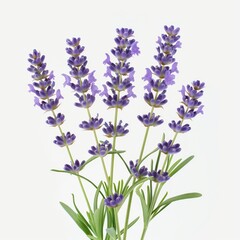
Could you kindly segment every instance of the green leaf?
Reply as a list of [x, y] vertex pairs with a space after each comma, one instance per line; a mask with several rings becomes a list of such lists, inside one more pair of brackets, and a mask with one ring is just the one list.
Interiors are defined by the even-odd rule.
[[117, 238], [115, 229], [112, 227], [111, 228], [107, 228], [106, 230], [108, 234], [112, 240], [116, 240]]
[[[51, 169], [51, 171], [56, 172], [64, 173], [76, 176], [81, 178], [85, 180], [90, 183], [90, 184], [94, 186], [94, 188], [98, 189], [96, 188], [99, 188], [91, 181], [87, 178], [74, 172], [70, 172], [63, 170]], [[105, 198], [103, 193], [100, 191], [100, 195], [101, 194], [103, 198]]]
[[[136, 218], [128, 224], [127, 229], [128, 229], [134, 225], [139, 219], [141, 217], [138, 217]], [[122, 235], [124, 233], [124, 229], [123, 228], [120, 232]]]
[[64, 209], [72, 218], [82, 231], [87, 235], [92, 236], [92, 233], [91, 232], [84, 222], [83, 220], [82, 222], [80, 217], [79, 219], [79, 215], [72, 210], [69, 206], [62, 202], [60, 202], [61, 205]]
[[91, 228], [91, 227], [85, 218], [82, 214], [77, 207], [75, 200], [75, 198], [74, 194], [72, 194], [73, 202], [75, 208], [79, 216], [78, 216], [81, 222], [83, 222], [90, 230]]
[[94, 201], [94, 212], [98, 207], [98, 198], [100, 191], [100, 189], [102, 185], [102, 181], [100, 182], [95, 194]]
[[171, 177], [175, 174], [187, 164], [195, 157], [193, 156], [191, 156], [189, 157], [183, 161], [178, 165], [170, 172], [169, 173], [170, 178]]
[[173, 162], [172, 166], [168, 169], [169, 174], [179, 163], [180, 163], [182, 159], [177, 160], [174, 164]]
[[197, 198], [202, 196], [202, 194], [195, 192], [191, 193], [182, 194], [171, 198], [170, 198], [166, 200], [161, 203], [162, 207], [164, 205], [168, 205], [173, 202], [181, 200], [193, 198]]
[[148, 221], [149, 215], [148, 207], [146, 203], [145, 198], [142, 192], [141, 190], [140, 192], [140, 188], [143, 186], [141, 184], [138, 188], [137, 186], [136, 192], [140, 199], [141, 204], [143, 213], [143, 217], [144, 223], [145, 225]]

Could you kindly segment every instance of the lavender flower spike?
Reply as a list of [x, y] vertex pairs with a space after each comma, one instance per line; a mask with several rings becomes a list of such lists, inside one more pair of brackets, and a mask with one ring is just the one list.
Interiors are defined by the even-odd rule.
[[148, 169], [144, 166], [143, 165], [140, 169], [136, 168], [138, 167], [138, 161], [136, 161], [135, 165], [133, 161], [131, 161], [129, 162], [130, 168], [130, 169], [132, 173], [136, 178], [140, 178], [148, 175]]
[[164, 142], [158, 144], [158, 147], [163, 153], [168, 154], [173, 154], [177, 153], [181, 151], [180, 144], [172, 144], [172, 140], [167, 141], [169, 142], [165, 141], [162, 141]]
[[114, 193], [114, 194], [107, 197], [104, 201], [106, 206], [113, 208], [118, 206], [122, 201], [124, 197], [123, 196], [122, 194]]
[[157, 126], [163, 123], [163, 120], [158, 118], [160, 118], [159, 114], [158, 116], [155, 116], [155, 113], [150, 114], [150, 113], [147, 114], [145, 114], [141, 116], [142, 115], [138, 115], [137, 117], [139, 120], [139, 121], [143, 123], [145, 127], [153, 126]]
[[67, 145], [71, 145], [74, 141], [76, 137], [75, 135], [70, 133], [71, 132], [67, 132], [64, 136], [57, 136], [55, 140], [54, 141], [55, 144], [61, 147], [63, 147]]
[[56, 91], [54, 88], [55, 87], [54, 76], [53, 72], [48, 73], [50, 72], [46, 69], [47, 64], [44, 62], [45, 58], [45, 56], [40, 54], [37, 50], [33, 50], [33, 53], [29, 54], [29, 58], [28, 60], [31, 64], [27, 71], [29, 71], [33, 74], [32, 76], [33, 80], [33, 84], [29, 84], [29, 92], [31, 92], [35, 94], [36, 95], [34, 100], [35, 104], [45, 111], [51, 111], [56, 109], [59, 105], [59, 100], [63, 98], [59, 90]]
[[103, 118], [98, 118], [98, 114], [95, 119], [94, 117], [93, 119], [93, 117], [88, 121], [82, 121], [82, 123], [78, 126], [81, 128], [87, 130], [91, 130], [98, 129], [100, 128], [103, 121]]
[[66, 171], [72, 172], [76, 172], [78, 173], [81, 169], [82, 171], [83, 166], [85, 163], [84, 159], [80, 164], [79, 160], [77, 160], [73, 163], [75, 164], [68, 165], [70, 164], [65, 164], [64, 169]]
[[[95, 71], [92, 72], [91, 73], [87, 67], [87, 57], [82, 54], [84, 47], [80, 45], [80, 38], [73, 38], [71, 39], [67, 39], [68, 48], [66, 48], [66, 51], [70, 56], [68, 60], [68, 65], [71, 69], [69, 73], [71, 75], [63, 74], [65, 79], [64, 86], [68, 86], [72, 88], [76, 92], [75, 95], [78, 99], [78, 102], [74, 106], [85, 108], [91, 107], [95, 100], [95, 95], [99, 93], [100, 91], [95, 83], [96, 81], [94, 74]], [[71, 78], [73, 78], [77, 81], [72, 82]]]
[[107, 123], [105, 122], [103, 129], [103, 132], [107, 135], [105, 136], [110, 137], [117, 136], [118, 137], [126, 135], [129, 131], [129, 130], [125, 128], [129, 125], [127, 123], [123, 125], [122, 126], [122, 121], [121, 119], [116, 127], [116, 129], [114, 129], [114, 125], [111, 122]]
[[104, 157], [111, 149], [112, 148], [112, 144], [108, 143], [110, 142], [106, 140], [107, 141], [105, 141], [101, 143], [97, 145], [99, 146], [92, 146], [90, 150], [88, 152], [93, 155]]
[[[114, 39], [117, 46], [110, 51], [117, 60], [115, 63], [111, 61], [109, 54], [106, 54], [107, 58], [103, 63], [107, 65], [107, 70], [104, 76], [111, 78], [103, 86], [103, 90], [100, 94], [100, 96], [106, 96], [103, 100], [105, 104], [111, 108], [122, 108], [129, 104], [129, 98], [137, 96], [133, 92], [134, 72], [135, 74], [134, 68], [130, 66], [129, 59], [134, 55], [138, 55], [140, 52], [136, 41], [132, 38], [134, 31], [131, 29], [126, 28], [116, 29], [118, 36]], [[124, 94], [120, 96], [120, 93]]]
[[175, 132], [180, 133], [184, 133], [190, 131], [191, 127], [190, 128], [189, 124], [186, 124], [182, 126], [182, 122], [180, 121], [177, 122], [177, 123], [173, 120], [170, 124], [169, 122], [169, 127]]
[[162, 172], [161, 170], [157, 171], [154, 170], [148, 173], [149, 178], [150, 176], [152, 180], [156, 182], [165, 182], [170, 179], [169, 174], [168, 176], [168, 172]]

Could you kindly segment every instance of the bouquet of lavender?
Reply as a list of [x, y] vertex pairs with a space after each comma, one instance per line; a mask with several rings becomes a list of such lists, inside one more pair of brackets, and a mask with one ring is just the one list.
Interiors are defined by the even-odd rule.
[[[61, 201], [61, 205], [88, 238], [94, 240], [127, 239], [128, 230], [141, 218], [130, 219], [130, 214], [134, 207], [132, 201], [134, 196], [138, 196], [142, 211], [143, 230], [140, 239], [143, 240], [150, 222], [162, 211], [173, 202], [184, 199], [200, 197], [200, 193], [187, 193], [168, 198], [168, 192], [163, 192], [164, 185], [173, 178], [176, 173], [192, 160], [193, 155], [183, 160], [181, 158], [173, 159], [181, 150], [180, 144], [176, 142], [178, 134], [185, 133], [191, 129], [188, 120], [196, 117], [199, 113], [203, 113], [203, 106], [199, 99], [203, 94], [204, 83], [197, 80], [185, 86], [180, 91], [181, 104], [177, 110], [177, 119], [171, 121], [168, 125], [173, 132], [173, 137], [166, 137], [163, 131], [150, 151], [144, 150], [148, 139], [150, 128], [159, 127], [164, 123], [159, 114], [167, 102], [167, 89], [175, 83], [175, 76], [178, 72], [177, 63], [174, 56], [181, 45], [179, 33], [179, 28], [164, 26], [165, 32], [157, 41], [156, 65], [146, 69], [146, 73], [142, 80], [146, 81], [144, 99], [149, 106], [149, 112], [135, 117], [142, 125], [145, 132], [139, 154], [134, 160], [130, 160], [126, 151], [117, 148], [117, 139], [128, 134], [128, 124], [121, 120], [121, 114], [120, 110], [129, 105], [131, 99], [137, 97], [133, 91], [135, 70], [130, 63], [131, 58], [140, 53], [138, 43], [133, 37], [133, 30], [126, 28], [117, 29], [116, 46], [111, 50], [112, 58], [108, 53], [104, 62], [107, 72], [103, 75], [108, 79], [101, 90], [97, 87], [94, 72], [89, 70], [87, 66], [87, 57], [83, 55], [84, 48], [80, 43], [80, 38], [67, 39], [67, 46], [66, 51], [69, 56], [68, 63], [70, 70], [69, 74], [62, 74], [65, 80], [63, 85], [73, 90], [76, 98], [75, 106], [86, 110], [88, 118], [78, 124], [81, 129], [93, 132], [95, 143], [87, 149], [90, 155], [87, 160], [82, 160], [75, 159], [71, 152], [70, 146], [77, 139], [74, 133], [63, 131], [62, 126], [65, 120], [65, 116], [58, 109], [60, 101], [63, 97], [59, 89], [55, 90], [54, 73], [46, 69], [45, 56], [36, 50], [31, 53], [28, 60], [31, 64], [28, 69], [32, 74], [33, 83], [29, 84], [30, 92], [35, 94], [34, 103], [44, 111], [49, 113], [46, 122], [50, 126], [58, 128], [59, 134], [53, 142], [60, 147], [66, 148], [69, 158], [69, 163], [66, 163], [62, 170], [53, 170], [53, 171], [70, 174], [78, 180], [87, 207], [85, 211], [79, 208], [72, 194], [73, 203], [71, 207]], [[112, 121], [106, 121], [99, 114], [92, 116], [91, 110], [99, 94], [106, 106], [114, 112]], [[93, 167], [94, 161], [100, 161], [103, 169], [103, 176], [99, 182], [94, 182], [90, 176], [84, 176], [84, 169]], [[116, 171], [115, 161], [121, 161], [126, 174], [123, 179], [116, 179], [115, 175]], [[90, 184], [95, 192], [91, 198], [86, 192], [86, 184]], [[125, 211], [125, 219], [121, 222], [119, 216], [120, 210]]]

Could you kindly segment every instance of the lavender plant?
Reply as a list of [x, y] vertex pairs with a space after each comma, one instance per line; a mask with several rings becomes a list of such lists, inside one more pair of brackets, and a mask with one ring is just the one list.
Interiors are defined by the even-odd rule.
[[[106, 83], [102, 85], [102, 91], [97, 87], [94, 72], [89, 70], [87, 57], [83, 55], [84, 49], [79, 38], [67, 39], [66, 53], [70, 56], [67, 62], [70, 69], [69, 74], [62, 74], [65, 80], [63, 85], [68, 87], [73, 91], [76, 98], [75, 106], [86, 112], [87, 118], [78, 123], [80, 129], [93, 132], [95, 143], [87, 149], [90, 155], [87, 160], [79, 160], [74, 158], [69, 146], [76, 141], [76, 136], [69, 131], [65, 132], [62, 127], [65, 120], [65, 115], [58, 111], [60, 100], [63, 99], [60, 90], [56, 90], [53, 71], [46, 70], [45, 56], [35, 49], [29, 56], [30, 67], [28, 69], [32, 74], [33, 83], [29, 85], [29, 91], [35, 94], [34, 104], [50, 114], [45, 121], [50, 126], [58, 128], [59, 134], [53, 142], [58, 146], [66, 148], [70, 161], [64, 165], [62, 170], [52, 170], [56, 172], [71, 174], [77, 178], [87, 206], [87, 210], [79, 209], [73, 195], [73, 208], [62, 202], [61, 205], [89, 239], [98, 240], [127, 239], [128, 230], [139, 220], [140, 216], [130, 220], [130, 215], [134, 207], [132, 203], [133, 196], [137, 196], [141, 203], [143, 227], [140, 239], [144, 240], [150, 221], [173, 202], [184, 199], [200, 197], [200, 193], [187, 193], [168, 198], [168, 192], [163, 192], [164, 185], [172, 179], [174, 175], [193, 159], [193, 155], [183, 160], [174, 158], [181, 150], [180, 144], [175, 142], [178, 134], [189, 132], [191, 128], [187, 121], [194, 118], [199, 114], [203, 114], [203, 105], [199, 100], [203, 94], [204, 83], [197, 80], [185, 86], [180, 90], [181, 104], [177, 111], [177, 118], [166, 125], [173, 131], [172, 137], [166, 138], [163, 127], [164, 121], [159, 114], [167, 103], [167, 94], [168, 88], [175, 83], [175, 77], [178, 72], [175, 55], [181, 46], [179, 33], [180, 29], [173, 26], [164, 26], [165, 33], [158, 37], [157, 44], [157, 53], [154, 57], [157, 64], [146, 69], [146, 73], [142, 80], [146, 81], [144, 99], [150, 108], [149, 112], [135, 117], [142, 123], [145, 133], [136, 160], [129, 160], [126, 151], [117, 148], [118, 137], [126, 137], [129, 131], [128, 124], [122, 120], [120, 110], [128, 106], [132, 98], [137, 97], [133, 91], [135, 70], [130, 61], [132, 57], [140, 54], [138, 43], [134, 38], [132, 29], [124, 28], [117, 29], [117, 35], [115, 39], [116, 46], [111, 51], [111, 56], [107, 53], [103, 63], [106, 67]], [[98, 112], [95, 116], [91, 113], [96, 99], [102, 97], [103, 102], [113, 114], [112, 120], [103, 119]], [[101, 160], [103, 176], [98, 182], [94, 182], [91, 176], [84, 175], [84, 169], [93, 167], [90, 163]], [[149, 137], [149, 132], [152, 127], [159, 127], [161, 134], [150, 152], [145, 150]], [[117, 180], [115, 176], [115, 161], [121, 161], [126, 172], [124, 179]], [[90, 184], [95, 192], [94, 197], [87, 196], [85, 183]], [[126, 205], [125, 219], [121, 222], [118, 215], [124, 205]], [[110, 165], [106, 164], [106, 158], [110, 158]]]

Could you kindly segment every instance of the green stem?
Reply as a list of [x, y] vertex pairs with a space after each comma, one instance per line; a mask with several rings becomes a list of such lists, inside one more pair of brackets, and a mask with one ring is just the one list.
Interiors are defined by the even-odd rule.
[[116, 229], [118, 237], [118, 240], [121, 240], [121, 233], [119, 223], [118, 214], [116, 208], [114, 208], [114, 215], [116, 223]]
[[[104, 160], [104, 159], [102, 156], [100, 157], [104, 172], [106, 180], [109, 186], [109, 179], [106, 167]], [[93, 129], [94, 136], [96, 143], [99, 149], [99, 142], [96, 131], [97, 130]], [[90, 119], [92, 118], [89, 108], [87, 108], [87, 111], [89, 119]]]
[[[124, 232], [124, 236], [123, 240], [126, 240], [127, 234], [128, 225], [130, 213], [131, 207], [132, 202], [133, 192], [131, 192], [129, 198], [127, 210], [125, 221]], [[138, 162], [138, 166], [140, 165], [143, 160], [143, 155], [147, 139], [149, 132], [150, 127], [148, 126], [146, 129], [142, 145], [140, 153]], [[151, 117], [153, 113], [154, 109], [154, 107], [151, 108], [150, 117]], [[134, 177], [132, 185], [134, 184], [136, 179]], [[157, 93], [156, 92], [155, 98], [157, 97]]]
[[[115, 133], [113, 137], [113, 139], [112, 150], [115, 151], [116, 145], [116, 140], [117, 136], [116, 129], [118, 117], [118, 107], [115, 108], [114, 123], [114, 129]], [[110, 177], [110, 184], [109, 186], [111, 194], [112, 192], [113, 186], [113, 182], [114, 168], [115, 158], [115, 154], [112, 154], [111, 162]], [[117, 101], [119, 100], [120, 96], [120, 92], [118, 92]]]
[[[92, 212], [89, 201], [87, 197], [87, 195], [83, 185], [80, 177], [77, 177], [82, 191], [86, 202], [90, 213], [91, 212]], [[69, 146], [65, 141], [65, 146], [67, 150], [69, 156], [72, 164], [74, 164], [74, 160], [70, 150]], [[65, 136], [60, 125], [57, 125], [63, 139], [64, 139]], [[52, 112], [52, 113], [55, 119], [56, 119], [56, 115], [53, 109]]]

